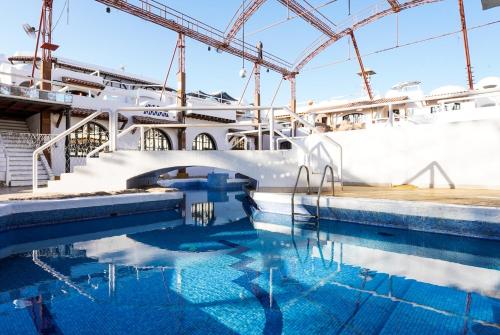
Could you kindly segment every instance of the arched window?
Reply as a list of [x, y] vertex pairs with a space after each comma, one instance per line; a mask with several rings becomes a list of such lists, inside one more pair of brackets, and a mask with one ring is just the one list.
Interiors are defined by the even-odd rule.
[[155, 151], [172, 150], [172, 145], [169, 136], [161, 130], [154, 128], [147, 130], [144, 134], [144, 149], [148, 151]]
[[193, 141], [192, 148], [192, 150], [216, 150], [216, 146], [215, 142], [211, 136], [209, 134], [205, 133], [200, 133], [202, 134], [197, 135]]
[[24, 81], [20, 83], [19, 86], [24, 87], [29, 87], [31, 86], [31, 82], [29, 81]]
[[69, 147], [70, 157], [83, 157], [96, 148], [103, 144], [107, 142], [109, 138], [108, 132], [104, 127], [97, 123], [93, 122], [89, 122], [76, 130], [70, 134], [70, 145]]
[[292, 149], [292, 143], [288, 141], [283, 141], [285, 142], [280, 142], [279, 147], [280, 150], [288, 150]]

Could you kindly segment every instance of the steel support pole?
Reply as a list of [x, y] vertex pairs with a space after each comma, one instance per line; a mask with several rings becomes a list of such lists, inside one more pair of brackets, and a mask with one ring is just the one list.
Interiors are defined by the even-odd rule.
[[[71, 168], [70, 147], [70, 140], [69, 136], [65, 136], [65, 171], [66, 173], [70, 173]], [[71, 111], [72, 110], [68, 109], [64, 112], [65, 114], [65, 127], [67, 131], [71, 126]]]
[[[290, 110], [295, 113], [296, 113], [296, 79], [295, 75], [289, 77], [290, 85]], [[293, 116], [290, 116], [292, 137], [296, 135], [296, 131], [297, 123]]]
[[473, 90], [474, 88], [472, 72], [472, 69], [470, 57], [470, 52], [468, 40], [468, 36], [467, 29], [465, 13], [463, 2], [463, 0], [458, 0], [460, 15], [461, 19], [461, 23], [463, 38], [465, 52], [467, 71], [468, 80], [468, 84], [469, 90]]
[[[254, 74], [255, 85], [254, 90], [254, 106], [260, 107], [256, 111], [257, 123], [261, 124], [261, 112], [260, 108], [261, 104], [261, 95], [260, 72], [261, 68], [260, 64], [263, 60], [263, 46], [262, 42], [258, 42], [256, 46], [258, 53], [258, 60], [260, 61], [255, 63]], [[257, 138], [257, 147], [261, 147], [260, 138]]]
[[[179, 33], [178, 38], [178, 62], [177, 85], [178, 83], [177, 92], [177, 105], [180, 107], [186, 107], [186, 85], [185, 62], [185, 37], [183, 33]], [[185, 129], [181, 128], [178, 135], [178, 150], [185, 150], [186, 146]], [[185, 123], [185, 111], [180, 111], [178, 117], [180, 123]]]
[[[178, 62], [177, 85], [178, 83], [177, 92], [177, 105], [181, 107], [185, 107], [187, 105], [186, 100], [186, 84], [185, 61], [185, 35], [182, 33], [178, 33]], [[178, 131], [178, 150], [187, 150], [186, 141], [186, 128], [180, 128]], [[185, 110], [178, 112], [178, 121], [183, 124], [185, 123]], [[179, 177], [187, 177], [186, 168], [179, 168], [177, 175]]]
[[[255, 63], [254, 78], [254, 105], [256, 106], [260, 106], [261, 104], [261, 95], [260, 86], [261, 88], [260, 79], [260, 73], [261, 67], [259, 63]], [[257, 110], [257, 117], [258, 123], [260, 123], [261, 111], [259, 110], [261, 109]]]
[[356, 53], [364, 83], [365, 87], [366, 90], [370, 100], [373, 100], [373, 96], [368, 77], [366, 72], [364, 66], [359, 49], [357, 43], [356, 39], [352, 30], [351, 29], [350, 34], [350, 35], [354, 49]]

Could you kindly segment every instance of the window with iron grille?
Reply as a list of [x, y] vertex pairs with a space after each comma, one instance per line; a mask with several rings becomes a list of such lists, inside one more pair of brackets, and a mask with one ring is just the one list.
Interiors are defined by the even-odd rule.
[[109, 136], [108, 132], [104, 127], [97, 123], [93, 122], [90, 122], [75, 130], [71, 135], [70, 133], [69, 156], [72, 157], [84, 157], [91, 151], [105, 143], [109, 140]]
[[235, 143], [232, 148], [232, 150], [246, 150], [245, 144], [246, 144], [245, 140], [242, 138], [238, 137], [237, 139], [236, 137]]
[[155, 128], [147, 130], [144, 134], [144, 149], [148, 151], [155, 151], [172, 150], [172, 145], [169, 136], [164, 132]]
[[200, 133], [202, 134], [197, 135], [193, 141], [192, 148], [192, 150], [216, 150], [216, 145], [214, 140], [209, 134], [205, 133]]

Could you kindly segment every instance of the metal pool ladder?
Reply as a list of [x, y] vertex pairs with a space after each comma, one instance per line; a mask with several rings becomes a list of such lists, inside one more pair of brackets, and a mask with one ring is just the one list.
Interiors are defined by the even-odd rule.
[[325, 165], [322, 175], [321, 182], [318, 189], [316, 205], [316, 215], [300, 214], [295, 214], [295, 195], [297, 192], [298, 183], [301, 175], [302, 170], [305, 169], [307, 174], [306, 173], [307, 181], [307, 195], [311, 194], [310, 179], [310, 175], [309, 168], [302, 164], [299, 168], [291, 199], [291, 205], [292, 221], [295, 217], [297, 215], [309, 217], [313, 217], [317, 219], [317, 224], [319, 224], [320, 214], [320, 204], [321, 194], [326, 175], [329, 169], [331, 175], [332, 191], [332, 196], [336, 195], [335, 194], [334, 183], [335, 183], [334, 176], [335, 178], [334, 171], [331, 165]]

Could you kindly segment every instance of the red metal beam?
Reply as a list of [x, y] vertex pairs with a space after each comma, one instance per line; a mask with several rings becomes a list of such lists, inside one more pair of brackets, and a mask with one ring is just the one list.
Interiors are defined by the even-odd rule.
[[[316, 56], [344, 36], [349, 35], [351, 31], [354, 31], [384, 17], [394, 13], [392, 7], [375, 13], [337, 32], [335, 37], [324, 36], [323, 39], [318, 40], [318, 46], [313, 46], [313, 50], [309, 52], [299, 61], [298, 61], [292, 72], [297, 73]], [[400, 5], [400, 11], [423, 5], [438, 2], [444, 0], [410, 0]]]
[[470, 57], [470, 53], [468, 41], [468, 36], [466, 22], [465, 12], [463, 2], [463, 0], [458, 0], [460, 14], [464, 45], [466, 61], [468, 80], [468, 85], [470, 90], [474, 90], [474, 87], [471, 62]]
[[329, 25], [315, 15], [309, 10], [304, 7], [295, 0], [277, 0], [282, 4], [290, 10], [302, 18], [307, 22], [322, 32], [326, 35], [332, 37], [332, 38], [336, 36], [336, 34]]
[[399, 12], [400, 10], [400, 5], [398, 1], [399, 0], [387, 0], [389, 3], [391, 7], [394, 12]]
[[230, 45], [226, 44], [226, 39], [223, 32], [191, 17], [169, 7], [154, 0], [94, 0], [103, 4], [125, 12], [179, 33], [220, 50], [224, 51], [254, 63], [260, 62], [261, 65], [266, 67], [285, 76], [289, 76], [292, 64], [277, 56], [264, 52], [262, 61], [259, 59], [257, 47], [245, 43], [244, 49], [242, 40], [234, 38], [231, 40]]
[[236, 35], [243, 25], [261, 6], [266, 0], [249, 0], [250, 3], [243, 9], [243, 13], [237, 17], [236, 21], [233, 24], [226, 35], [226, 43], [230, 44], [229, 43]]
[[351, 30], [350, 35], [354, 49], [356, 53], [357, 57], [360, 67], [362, 76], [366, 90], [370, 100], [373, 100], [373, 96], [372, 91], [368, 77], [365, 70], [364, 66], [358, 46], [353, 31], [352, 32]]

